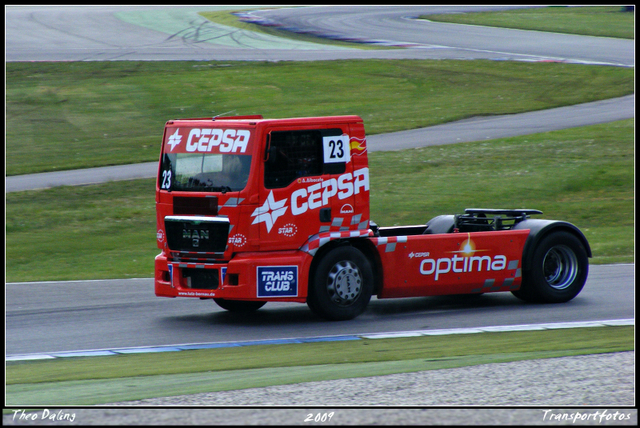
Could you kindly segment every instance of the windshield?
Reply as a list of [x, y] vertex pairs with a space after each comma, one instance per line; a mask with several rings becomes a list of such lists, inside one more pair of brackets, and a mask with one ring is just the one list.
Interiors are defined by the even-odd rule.
[[181, 191], [213, 191], [218, 192], [239, 191], [245, 188], [248, 181], [251, 161], [251, 155], [220, 154], [214, 153], [165, 153], [163, 157], [162, 168], [159, 179], [161, 188], [166, 190]]

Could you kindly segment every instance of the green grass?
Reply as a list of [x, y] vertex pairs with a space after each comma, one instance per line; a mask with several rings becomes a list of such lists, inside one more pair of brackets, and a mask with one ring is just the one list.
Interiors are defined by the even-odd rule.
[[596, 36], [634, 39], [635, 35], [634, 20], [634, 12], [622, 12], [622, 6], [596, 7], [590, 6], [588, 7], [552, 7], [512, 10], [496, 12], [484, 12], [426, 15], [420, 16], [420, 18], [434, 21], [510, 28]]
[[569, 105], [627, 95], [634, 92], [634, 70], [626, 68], [566, 64], [439, 60], [346, 60], [338, 61], [258, 63], [252, 62], [136, 62], [6, 63], [6, 175], [10, 175], [152, 161], [157, 161], [164, 124], [167, 120], [190, 117], [206, 117], [231, 111], [235, 114], [260, 114], [272, 118], [325, 115], [357, 114], [363, 117], [368, 135], [422, 127], [477, 116], [508, 114]]
[[155, 354], [134, 354], [102, 357], [76, 358], [22, 362], [8, 362], [6, 366], [6, 404], [11, 406], [40, 405], [86, 405], [173, 395], [232, 390], [264, 386], [450, 368], [489, 363], [634, 350], [634, 326], [621, 327], [580, 328], [555, 330], [430, 336], [412, 338], [382, 339], [283, 345], [269, 345], [174, 352]]
[[153, 277], [153, 259], [159, 251], [156, 246], [155, 187], [154, 179], [115, 182], [101, 185], [77, 186], [66, 186], [45, 190], [10, 193], [6, 195], [6, 250], [7, 281], [95, 279], [142, 277]]
[[[545, 212], [540, 218], [566, 220], [578, 226], [588, 238], [595, 256], [590, 263], [634, 262], [634, 120], [630, 120], [498, 140], [430, 147], [393, 152], [370, 153], [371, 217], [381, 226], [421, 224], [438, 215], [459, 213], [470, 207], [506, 208], [535, 208]], [[154, 256], [159, 252], [156, 246], [155, 188], [153, 178], [86, 186], [75, 186], [11, 193], [6, 194], [6, 281], [67, 280], [142, 277], [153, 277]]]

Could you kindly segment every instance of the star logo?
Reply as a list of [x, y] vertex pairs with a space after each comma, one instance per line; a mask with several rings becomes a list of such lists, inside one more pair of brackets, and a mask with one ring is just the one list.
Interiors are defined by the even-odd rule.
[[272, 190], [267, 199], [263, 205], [255, 210], [252, 215], [254, 218], [253, 224], [264, 222], [267, 228], [267, 232], [270, 232], [278, 217], [284, 215], [287, 209], [285, 205], [287, 201], [287, 198], [276, 202], [273, 195], [273, 191]]
[[475, 243], [471, 240], [470, 233], [467, 233], [468, 236], [466, 241], [462, 241], [464, 242], [460, 245], [460, 250], [458, 251], [452, 251], [449, 253], [461, 253], [466, 256], [468, 257], [472, 255], [477, 252], [485, 252], [489, 250], [480, 250], [476, 249], [476, 247]]
[[169, 136], [167, 143], [171, 146], [170, 152], [171, 150], [172, 152], [175, 146], [180, 144], [181, 140], [181, 135], [179, 135], [179, 129], [176, 129], [175, 133]]

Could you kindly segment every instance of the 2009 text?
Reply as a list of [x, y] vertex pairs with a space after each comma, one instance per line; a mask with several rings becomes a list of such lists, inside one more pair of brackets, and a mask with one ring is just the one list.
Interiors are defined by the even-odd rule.
[[309, 413], [304, 420], [304, 422], [326, 422], [330, 421], [332, 417], [333, 417], [335, 412], [326, 412], [324, 413], [319, 413], [317, 414]]

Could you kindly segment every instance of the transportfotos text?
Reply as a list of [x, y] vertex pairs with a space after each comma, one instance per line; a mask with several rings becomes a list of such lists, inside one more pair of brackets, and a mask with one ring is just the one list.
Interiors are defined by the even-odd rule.
[[622, 421], [626, 421], [631, 419], [631, 413], [627, 412], [627, 413], [617, 411], [615, 412], [610, 412], [607, 410], [600, 410], [593, 412], [562, 412], [549, 409], [544, 411], [543, 421], [555, 422], [560, 421], [570, 421], [575, 424], [589, 421], [601, 423], [605, 422]]

